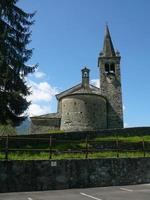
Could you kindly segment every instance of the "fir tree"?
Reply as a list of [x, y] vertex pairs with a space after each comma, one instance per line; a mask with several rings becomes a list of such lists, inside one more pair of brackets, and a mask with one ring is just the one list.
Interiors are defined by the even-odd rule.
[[30, 14], [25, 12], [16, 5], [19, 0], [0, 0], [0, 124], [6, 125], [10, 124], [14, 126], [20, 125], [22, 121], [24, 121], [26, 117], [24, 113], [27, 109], [30, 103], [26, 100], [26, 96], [30, 94], [30, 90], [27, 85], [25, 78], [29, 73], [33, 73], [36, 67], [37, 66], [29, 66], [25, 63], [31, 58], [33, 49], [28, 49], [27, 45], [29, 44], [30, 40], [31, 33], [30, 28], [34, 21], [32, 20], [34, 13]]

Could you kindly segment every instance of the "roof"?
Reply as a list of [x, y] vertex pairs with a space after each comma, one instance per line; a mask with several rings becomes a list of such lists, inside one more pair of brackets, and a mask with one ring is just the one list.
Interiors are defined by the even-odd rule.
[[52, 113], [48, 114], [37, 116], [30, 117], [31, 119], [36, 118], [42, 119], [42, 118], [46, 119], [45, 118], [51, 119], [49, 118], [56, 118], [54, 119], [59, 118], [60, 118], [60, 117], [59, 113]]
[[108, 25], [106, 25], [105, 32], [104, 40], [103, 49], [102, 54], [103, 52], [103, 56], [109, 56], [107, 57], [115, 56], [116, 56], [116, 55], [113, 44], [111, 38], [111, 36], [109, 30]]
[[84, 88], [81, 82], [80, 84], [76, 85], [73, 87], [60, 93], [56, 95], [56, 98], [59, 100], [64, 97], [67, 96], [74, 94], [92, 94], [101, 95], [101, 93], [100, 88], [94, 86], [90, 84], [89, 83], [89, 87]]

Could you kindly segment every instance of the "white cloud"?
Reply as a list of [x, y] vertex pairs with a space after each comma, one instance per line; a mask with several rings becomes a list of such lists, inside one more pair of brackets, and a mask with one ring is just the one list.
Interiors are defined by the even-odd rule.
[[125, 121], [124, 123], [124, 128], [130, 127], [129, 126]]
[[29, 107], [27, 112], [30, 117], [32, 116], [36, 116], [46, 114], [51, 112], [51, 103], [53, 100], [53, 98], [58, 92], [57, 88], [52, 86], [47, 82], [46, 81], [40, 82], [39, 83], [29, 79], [27, 80], [28, 84], [29, 88], [30, 86], [30, 91], [33, 93], [26, 98], [28, 99], [26, 100], [31, 101], [31, 105]]
[[123, 105], [123, 111], [127, 110], [126, 109], [125, 105]]
[[50, 102], [53, 96], [55, 96], [58, 92], [57, 88], [56, 88], [52, 86], [47, 82], [43, 82], [37, 83], [33, 81], [29, 80], [28, 82], [30, 87], [32, 88], [30, 89], [32, 93], [27, 99], [30, 101], [32, 101], [32, 103], [39, 102], [39, 101]]
[[[34, 77], [37, 79], [41, 79], [45, 77], [46, 75], [47, 74], [39, 70], [39, 68], [38, 68], [34, 70], [36, 71], [35, 72], [28, 75], [30, 76], [27, 76], [31, 78]], [[34, 67], [34, 65], [27, 65], [30, 67]]]
[[51, 103], [53, 106], [54, 100], [53, 96], [54, 97], [58, 92], [58, 89], [55, 87], [51, 85], [46, 81], [39, 81], [39, 79], [41, 79], [46, 76], [46, 74], [38, 69], [34, 72], [34, 73], [28, 76], [28, 78], [26, 78], [27, 83], [30, 88], [31, 94], [27, 98], [28, 101], [31, 101], [31, 104], [28, 109], [26, 114], [27, 114], [30, 116], [36, 116], [46, 114], [51, 112]]
[[28, 113], [30, 117], [37, 116], [45, 114], [50, 113], [50, 105], [44, 105], [32, 104], [29, 106]]
[[91, 82], [91, 84], [99, 88], [100, 88], [100, 80], [98, 79], [92, 79]]
[[40, 71], [36, 71], [34, 74], [35, 78], [41, 79], [42, 78], [46, 76], [46, 74], [45, 73]]

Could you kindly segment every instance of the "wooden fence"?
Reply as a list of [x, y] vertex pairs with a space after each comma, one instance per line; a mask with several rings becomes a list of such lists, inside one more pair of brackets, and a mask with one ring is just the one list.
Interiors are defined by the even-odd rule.
[[[56, 142], [58, 144], [78, 144], [82, 141], [76, 140], [61, 140], [54, 138], [51, 134], [49, 137], [45, 138], [26, 137], [10, 136], [6, 136], [0, 137], [0, 153], [4, 155], [3, 159], [1, 155], [0, 159], [3, 160], [10, 160], [9, 155], [12, 152], [21, 152], [19, 153], [27, 152], [31, 153], [40, 152], [44, 152], [48, 153], [48, 158], [53, 160], [54, 156], [54, 155], [66, 153], [70, 155], [70, 159], [72, 157], [71, 154], [83, 154], [84, 158], [88, 159], [90, 154], [109, 151], [114, 152], [115, 152], [116, 157], [119, 158], [120, 157], [120, 153], [127, 152], [142, 152], [143, 157], [147, 156], [148, 155], [146, 154], [150, 152], [150, 148], [145, 148], [145, 142], [143, 138], [142, 140], [142, 137], [140, 142], [134, 142], [135, 147], [137, 148], [133, 148], [123, 147], [122, 142], [117, 136], [116, 139], [112, 141], [110, 141], [111, 145], [108, 144], [106, 148], [101, 145], [106, 143], [108, 142], [100, 141], [96, 141], [92, 139], [88, 139], [88, 135], [83, 141], [82, 139], [83, 148], [75, 148], [64, 149], [62, 150], [57, 147], [56, 149], [55, 146]], [[44, 147], [46, 148], [35, 148], [35, 147], [40, 145], [36, 145], [41, 143], [41, 142], [43, 143], [44, 141]], [[22, 145], [21, 146], [22, 141], [26, 145]], [[97, 147], [93, 147], [95, 143], [96, 146], [97, 144]], [[35, 145], [27, 145], [29, 143]], [[18, 146], [18, 142], [19, 140], [19, 144]], [[149, 144], [146, 146], [150, 146]], [[36, 142], [36, 144], [33, 143]]]

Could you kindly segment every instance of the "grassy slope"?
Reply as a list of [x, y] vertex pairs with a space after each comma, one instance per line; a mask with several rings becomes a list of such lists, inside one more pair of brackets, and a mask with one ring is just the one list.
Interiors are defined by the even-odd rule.
[[[123, 157], [143, 157], [144, 155], [142, 148], [143, 150], [143, 141], [144, 139], [146, 151], [147, 150], [150, 150], [150, 136], [148, 135], [141, 137], [137, 136], [123, 137], [124, 136], [118, 137], [111, 136], [105, 137], [97, 137], [89, 141], [88, 148], [91, 149], [101, 149], [100, 152], [90, 153], [88, 154], [88, 158], [97, 158], [118, 157], [116, 156]], [[71, 150], [85, 150], [86, 146], [86, 144], [85, 140], [76, 140], [70, 141], [65, 140], [67, 141], [57, 141], [52, 143], [52, 149], [56, 151], [57, 152], [53, 153], [52, 158], [56, 159], [77, 158], [85, 158], [85, 153], [62, 153], [62, 151]], [[42, 152], [23, 151], [21, 152], [9, 152], [9, 159], [20, 160], [25, 160], [40, 159], [44, 160], [45, 159], [49, 159], [49, 154], [48, 150], [47, 152], [42, 151]], [[32, 148], [49, 150], [49, 140], [42, 143], [39, 139], [38, 141], [34, 142], [27, 142], [22, 145], [21, 143], [18, 144], [14, 143], [14, 144], [10, 142], [9, 145], [10, 148], [25, 148], [32, 149]], [[115, 149], [118, 142], [120, 151], [119, 152], [115, 150], [110, 150], [114, 147]], [[0, 153], [0, 159], [4, 159], [5, 156], [4, 153]], [[150, 153], [147, 151], [146, 156], [150, 157]], [[135, 148], [130, 148], [130, 152], [127, 147], [133, 147]], [[105, 149], [104, 148], [108, 149], [104, 151], [103, 150]], [[139, 151], [135, 152], [135, 149]], [[102, 147], [102, 145], [105, 146], [105, 147]], [[108, 151], [109, 146], [110, 148]]]

